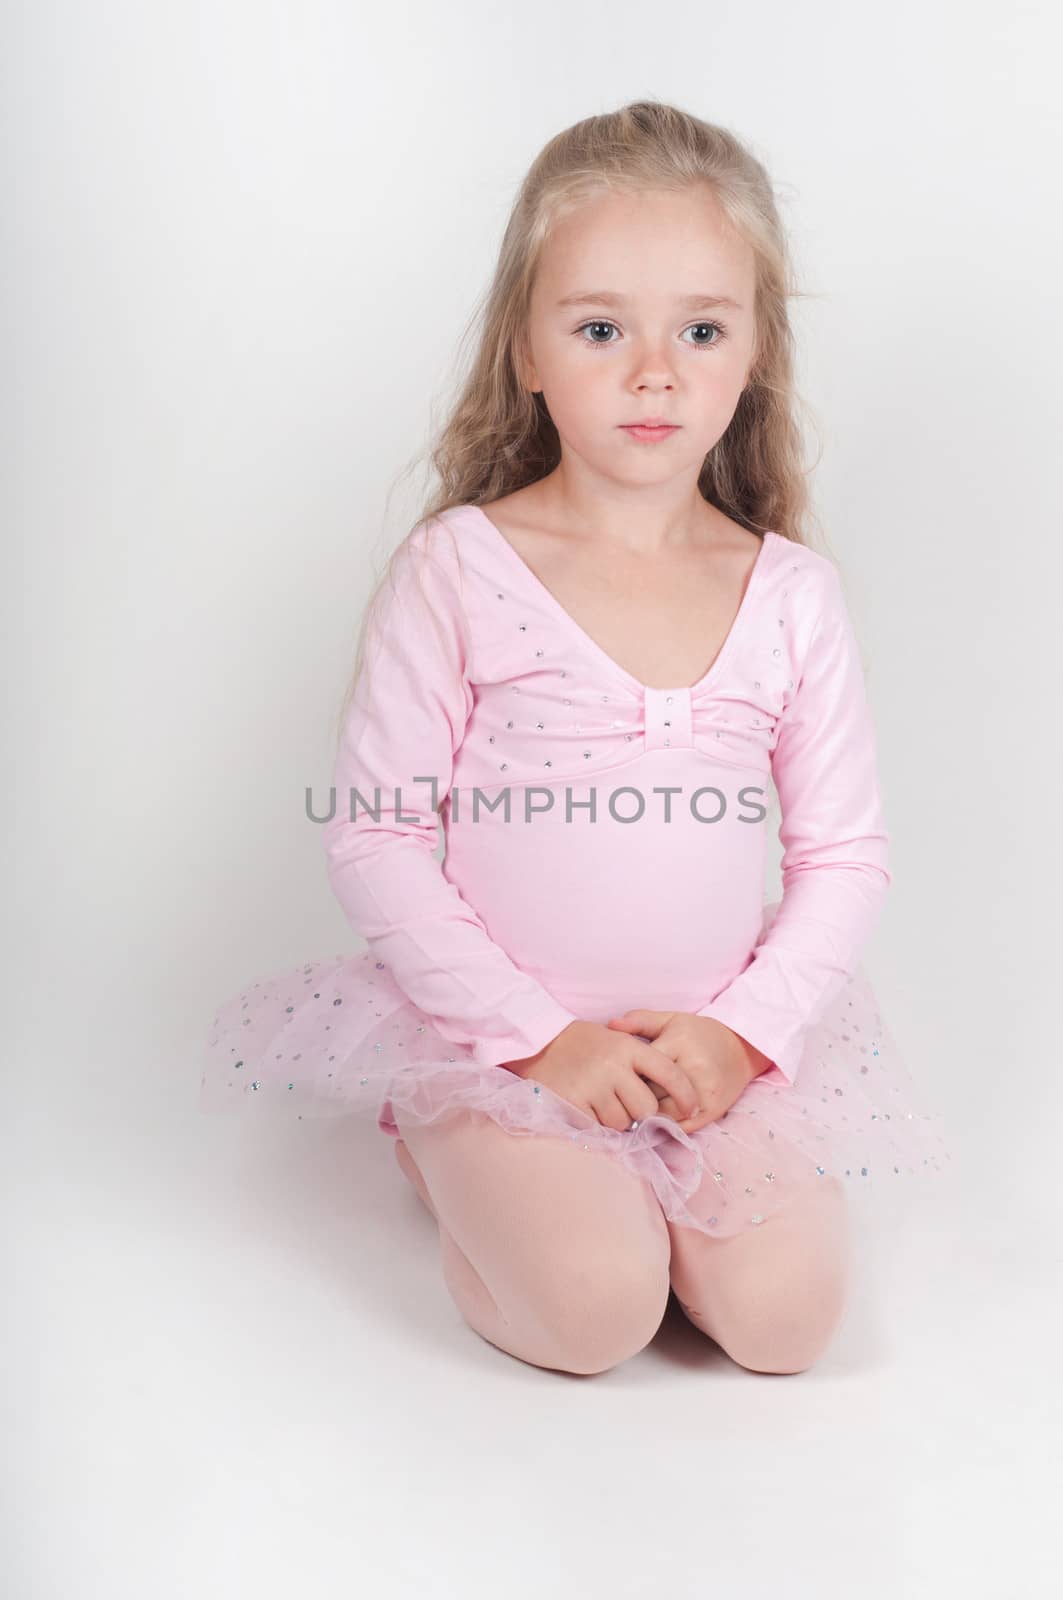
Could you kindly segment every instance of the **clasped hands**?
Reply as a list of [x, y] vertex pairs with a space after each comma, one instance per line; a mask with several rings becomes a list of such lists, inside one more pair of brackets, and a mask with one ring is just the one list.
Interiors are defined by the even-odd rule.
[[643, 1108], [648, 1101], [690, 1135], [722, 1117], [738, 1099], [753, 1078], [771, 1066], [770, 1060], [722, 1022], [695, 1014], [636, 1008], [610, 1019], [604, 1026], [616, 1033], [634, 1035], [632, 1051], [615, 1051], [607, 1061], [598, 1047], [602, 1024], [575, 1020], [533, 1056], [502, 1064], [521, 1077], [534, 1077], [608, 1127], [624, 1131], [652, 1112]]
[[683, 1131], [691, 1135], [720, 1118], [739, 1098], [753, 1078], [769, 1068], [771, 1060], [721, 1022], [694, 1014], [636, 1008], [608, 1020], [607, 1027], [641, 1036], [670, 1059], [688, 1076], [697, 1096], [698, 1111], [683, 1119], [670, 1093], [658, 1093], [658, 1111], [672, 1117]]

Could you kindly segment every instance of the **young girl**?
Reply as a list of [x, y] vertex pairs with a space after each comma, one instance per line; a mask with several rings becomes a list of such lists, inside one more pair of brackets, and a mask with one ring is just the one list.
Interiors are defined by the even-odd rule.
[[[836, 566], [802, 541], [807, 509], [793, 394], [789, 261], [769, 176], [733, 134], [667, 106], [645, 101], [579, 123], [550, 141], [525, 178], [506, 230], [472, 373], [434, 452], [440, 495], [395, 552], [365, 619], [358, 669], [344, 712], [324, 842], [331, 885], [367, 949], [256, 982], [221, 1008], [208, 1041], [202, 1108], [281, 1105], [300, 1115], [371, 1112], [438, 1226], [444, 1281], [466, 1321], [489, 1342], [531, 1364], [580, 1374], [606, 1370], [652, 1339], [673, 1289], [685, 1315], [747, 1369], [801, 1372], [825, 1350], [843, 1316], [849, 1272], [848, 1191], [944, 1168], [949, 1152], [899, 1058], [859, 959], [891, 881], [873, 730], [858, 649]], [[771, 784], [781, 813], [782, 898], [763, 904]]]

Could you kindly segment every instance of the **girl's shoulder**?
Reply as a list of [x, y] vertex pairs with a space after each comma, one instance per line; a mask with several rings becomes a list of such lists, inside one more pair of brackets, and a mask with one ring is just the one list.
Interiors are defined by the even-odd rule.
[[469, 554], [470, 546], [467, 536], [466, 518], [459, 514], [471, 508], [455, 507], [420, 519], [399, 541], [386, 560], [385, 576], [393, 592], [405, 594], [415, 592], [431, 597], [438, 605], [459, 598], [461, 591], [463, 564], [462, 556]]
[[394, 554], [400, 563], [411, 566], [419, 562], [430, 563], [440, 574], [454, 576], [461, 570], [461, 556], [473, 549], [484, 518], [476, 505], [468, 503], [453, 506], [422, 518], [401, 541]]
[[805, 544], [780, 534], [772, 535], [779, 546], [778, 562], [782, 565], [789, 563], [792, 571], [812, 574], [828, 582], [831, 575], [837, 575], [838, 569], [836, 563], [826, 555]]
[[780, 535], [773, 535], [776, 546], [774, 569], [777, 589], [786, 597], [792, 597], [805, 609], [810, 609], [818, 613], [845, 608], [843, 576], [838, 565], [831, 557], [807, 545]]

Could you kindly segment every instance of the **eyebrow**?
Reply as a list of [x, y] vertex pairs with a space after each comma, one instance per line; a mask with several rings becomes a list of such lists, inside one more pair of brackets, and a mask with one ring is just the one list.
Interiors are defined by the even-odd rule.
[[[597, 304], [620, 307], [628, 303], [628, 297], [622, 294], [607, 291], [600, 292], [579, 291], [561, 298], [556, 304], [558, 308], [587, 304]], [[703, 307], [725, 306], [734, 310], [742, 310], [741, 305], [730, 297], [718, 295], [696, 293], [676, 297], [678, 304], [687, 309], [696, 309]]]

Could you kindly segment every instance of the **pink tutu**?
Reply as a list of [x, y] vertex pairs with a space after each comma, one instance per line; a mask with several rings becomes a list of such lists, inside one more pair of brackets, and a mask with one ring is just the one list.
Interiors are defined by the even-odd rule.
[[[461, 1110], [484, 1113], [513, 1135], [547, 1135], [569, 1139], [585, 1150], [605, 1150], [651, 1184], [667, 1219], [722, 1238], [761, 1222], [784, 1205], [796, 1186], [818, 1177], [837, 1177], [854, 1186], [887, 1188], [908, 1178], [944, 1171], [951, 1158], [936, 1115], [921, 1103], [861, 966], [809, 1031], [794, 1084], [753, 1080], [724, 1116], [690, 1136], [665, 1114], [652, 1115], [628, 1132], [607, 1128], [541, 1083], [519, 1077], [503, 1066], [481, 1066], [466, 1048], [440, 1036], [430, 1019], [398, 989], [385, 966], [368, 953], [322, 959], [259, 981], [221, 1007], [207, 1040], [199, 1105], [208, 1114], [253, 1107], [257, 1115], [272, 1109], [299, 1118], [361, 1113], [375, 1117], [380, 1131], [397, 1138], [396, 1108], [407, 1121], [430, 1123]], [[765, 906], [765, 928], [779, 906]]]

